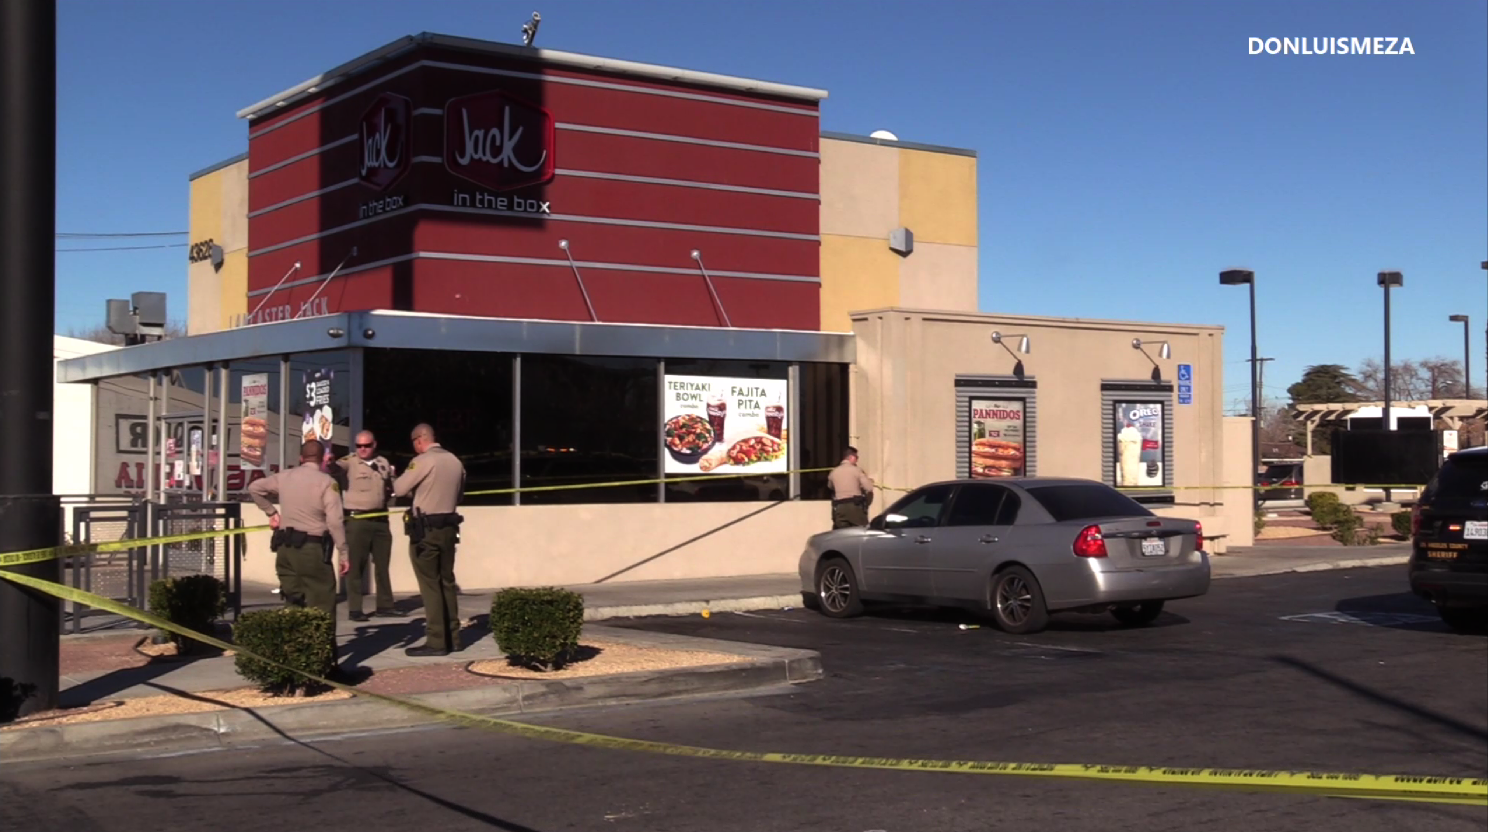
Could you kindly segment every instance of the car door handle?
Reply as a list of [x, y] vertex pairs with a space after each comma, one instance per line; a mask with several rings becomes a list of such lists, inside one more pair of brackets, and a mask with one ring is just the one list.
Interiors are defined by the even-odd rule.
[[992, 535], [983, 535], [979, 540], [980, 543], [987, 544], [998, 543], [998, 538]]
[[915, 542], [918, 544], [923, 544], [931, 542], [931, 538], [925, 535], [921, 535], [916, 538]]

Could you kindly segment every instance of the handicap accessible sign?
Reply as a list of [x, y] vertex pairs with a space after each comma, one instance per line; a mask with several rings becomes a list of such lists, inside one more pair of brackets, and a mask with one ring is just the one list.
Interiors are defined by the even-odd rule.
[[1178, 404], [1183, 405], [1189, 405], [1193, 404], [1192, 385], [1192, 364], [1179, 364], [1177, 368], [1178, 380]]

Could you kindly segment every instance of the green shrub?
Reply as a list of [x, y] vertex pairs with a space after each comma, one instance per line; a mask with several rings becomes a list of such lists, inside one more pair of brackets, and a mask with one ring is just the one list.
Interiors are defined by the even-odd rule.
[[561, 666], [577, 649], [583, 623], [584, 603], [580, 594], [558, 588], [513, 588], [500, 591], [493, 598], [490, 620], [492, 634], [502, 652], [517, 664], [549, 671]]
[[322, 610], [311, 608], [285, 607], [245, 613], [234, 625], [234, 643], [242, 649], [235, 654], [235, 668], [240, 676], [259, 685], [264, 691], [278, 695], [286, 695], [309, 690], [320, 685], [300, 674], [245, 655], [249, 651], [306, 673], [325, 678], [335, 666], [334, 638], [335, 621]]
[[[150, 584], [148, 602], [149, 610], [173, 623], [192, 631], [212, 636], [215, 623], [225, 612], [227, 603], [225, 583], [210, 575], [190, 575], [185, 577], [160, 579]], [[176, 645], [179, 655], [191, 652], [203, 646], [199, 641], [173, 633], [164, 633]]]
[[1258, 536], [1264, 529], [1267, 525], [1264, 511], [1258, 511], [1255, 513], [1254, 524], [1254, 534]]
[[1360, 534], [1363, 523], [1362, 518], [1351, 508], [1347, 506], [1339, 506], [1340, 512], [1333, 517], [1331, 537], [1344, 545], [1358, 545], [1360, 541]]
[[1341, 505], [1338, 495], [1331, 492], [1318, 491], [1308, 495], [1305, 500], [1307, 508], [1315, 518], [1320, 512], [1326, 512], [1328, 507]]
[[1337, 527], [1341, 523], [1346, 523], [1349, 519], [1357, 516], [1353, 508], [1340, 502], [1334, 502], [1322, 501], [1312, 515], [1314, 521], [1320, 528], [1329, 529]]
[[1391, 520], [1393, 529], [1396, 535], [1403, 537], [1407, 537], [1411, 535], [1412, 519], [1412, 511], [1408, 510], [1404, 510], [1396, 512], [1391, 515]]
[[35, 684], [19, 684], [9, 677], [0, 677], [0, 724], [11, 722], [18, 718], [20, 710], [25, 701], [35, 694]]

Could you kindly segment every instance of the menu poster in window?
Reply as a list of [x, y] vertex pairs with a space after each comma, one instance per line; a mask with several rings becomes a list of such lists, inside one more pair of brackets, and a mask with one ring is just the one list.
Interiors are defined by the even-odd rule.
[[1024, 476], [1025, 472], [1025, 401], [1021, 399], [973, 399], [969, 401], [970, 459], [970, 478], [999, 478]]
[[667, 455], [664, 470], [668, 474], [774, 474], [788, 471], [788, 433], [786, 429], [788, 386], [787, 380], [674, 375], [664, 377], [663, 438]]
[[268, 435], [268, 406], [269, 374], [245, 374], [241, 381], [241, 408], [239, 454], [243, 469], [263, 469]]
[[1128, 402], [1114, 404], [1115, 457], [1113, 473], [1116, 487], [1137, 487], [1160, 486], [1164, 485], [1163, 450], [1164, 405], [1158, 402]]
[[324, 447], [324, 463], [328, 464], [332, 458], [332, 441], [335, 418], [332, 403], [332, 387], [334, 376], [334, 369], [321, 369], [314, 372], [304, 374], [304, 408], [302, 422], [302, 441], [320, 440]]

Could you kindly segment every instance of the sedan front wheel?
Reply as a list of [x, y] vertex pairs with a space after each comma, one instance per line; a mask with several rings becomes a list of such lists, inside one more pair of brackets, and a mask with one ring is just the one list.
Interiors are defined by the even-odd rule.
[[825, 561], [818, 569], [816, 583], [817, 595], [821, 612], [829, 617], [840, 618], [847, 618], [859, 615], [863, 612], [863, 605], [859, 596], [852, 568], [844, 558], [835, 557]]

